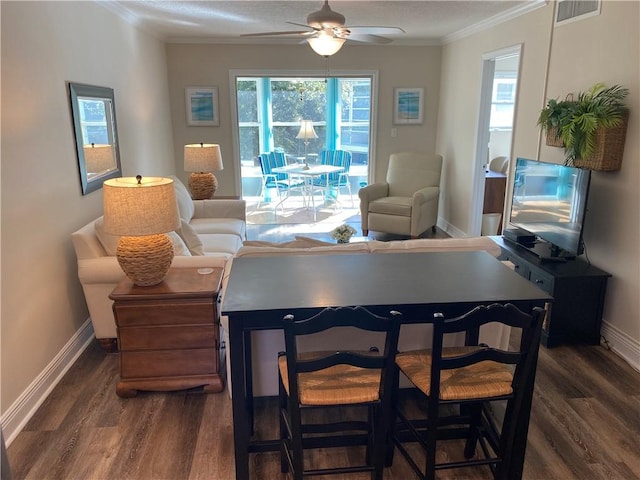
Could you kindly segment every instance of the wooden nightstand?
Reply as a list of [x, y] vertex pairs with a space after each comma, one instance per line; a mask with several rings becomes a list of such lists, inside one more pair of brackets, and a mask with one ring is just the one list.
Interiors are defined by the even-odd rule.
[[136, 396], [138, 390], [167, 391], [203, 386], [206, 393], [219, 392], [224, 389], [224, 381], [220, 372], [220, 365], [224, 364], [220, 349], [218, 300], [223, 272], [223, 268], [171, 268], [165, 280], [157, 285], [149, 287], [136, 286], [127, 278], [123, 279], [111, 293], [110, 298], [114, 300], [113, 309], [117, 327], [120, 361], [120, 380], [116, 387], [116, 393], [122, 397]]

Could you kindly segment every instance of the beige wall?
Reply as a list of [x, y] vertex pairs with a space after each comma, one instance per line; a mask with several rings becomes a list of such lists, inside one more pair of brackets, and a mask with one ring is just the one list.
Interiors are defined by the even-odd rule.
[[440, 214], [452, 228], [470, 234], [474, 178], [473, 172], [476, 168], [475, 155], [482, 75], [483, 55], [517, 45], [522, 45], [518, 101], [515, 114], [512, 145], [514, 154], [535, 158], [538, 144], [537, 113], [543, 97], [552, 7], [544, 7], [486, 31], [445, 45], [443, 49], [441, 91], [438, 131], [437, 149], [445, 158], [443, 172]]
[[640, 163], [639, 126], [640, 82], [639, 52], [640, 2], [607, 1], [602, 3], [601, 15], [553, 28], [554, 3], [492, 29], [446, 45], [443, 49], [441, 105], [438, 121], [437, 149], [445, 156], [444, 198], [439, 214], [460, 230], [468, 232], [472, 188], [472, 172], [483, 54], [519, 43], [523, 45], [519, 92], [514, 134], [513, 155], [561, 163], [564, 158], [562, 149], [545, 146], [535, 121], [548, 98], [563, 98], [568, 93], [587, 89], [595, 83], [622, 84], [631, 90], [627, 101], [631, 112], [622, 170], [614, 173], [593, 172], [585, 230], [588, 259], [595, 265], [611, 274], [605, 304], [603, 332], [612, 348], [640, 368], [640, 309], [638, 293], [640, 289], [640, 251], [638, 244], [640, 230], [639, 199]]
[[71, 81], [114, 88], [123, 175], [174, 174], [173, 148], [164, 45], [129, 25], [93, 2], [3, 2], [1, 6], [2, 75], [1, 216], [2, 225], [1, 384], [1, 408], [3, 414], [45, 369], [89, 317], [77, 275], [70, 233], [102, 213], [102, 189], [83, 197], [81, 192], [66, 82]]
[[[640, 2], [604, 1], [600, 15], [555, 28], [550, 56], [547, 98], [564, 98], [567, 93], [587, 90], [598, 81], [609, 85], [620, 84], [630, 89], [626, 104], [630, 106], [630, 116], [622, 167], [619, 172], [593, 172], [585, 230], [585, 241], [588, 255], [592, 263], [612, 274], [609, 284], [604, 318], [613, 330], [603, 333], [630, 338], [640, 350], [640, 221], [640, 110]], [[562, 162], [564, 158], [562, 148], [547, 147], [542, 140], [540, 159]], [[621, 349], [623, 342], [622, 338], [611, 347]], [[636, 365], [640, 365], [640, 355], [635, 358]]]
[[[203, 141], [220, 143], [224, 161], [224, 170], [216, 173], [220, 183], [219, 191], [221, 195], [239, 194], [235, 190], [235, 166], [240, 163], [233, 149], [231, 111], [229, 70], [275, 70], [279, 69], [288, 70], [326, 72], [327, 63], [306, 45], [285, 46], [209, 45], [169, 44], [167, 51], [177, 175], [185, 180], [187, 175], [183, 170], [182, 159], [183, 144]], [[356, 46], [347, 44], [338, 53], [330, 58], [328, 65], [331, 71], [375, 70], [379, 71], [377, 142], [375, 156], [377, 160], [376, 179], [385, 178], [389, 155], [394, 152], [411, 150], [434, 151], [439, 92], [440, 47]], [[185, 86], [217, 86], [220, 94], [220, 113], [221, 123], [219, 127], [195, 127], [186, 125], [185, 100]], [[393, 87], [425, 87], [425, 122], [421, 125], [397, 126], [397, 137], [391, 138]]]

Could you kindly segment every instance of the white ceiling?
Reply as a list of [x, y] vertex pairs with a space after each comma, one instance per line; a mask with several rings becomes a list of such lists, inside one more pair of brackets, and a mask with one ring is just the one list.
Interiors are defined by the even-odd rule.
[[[170, 1], [149, 1], [143, 0], [105, 1], [97, 0], [100, 4], [141, 28], [169, 42], [236, 43], [294, 43], [300, 40], [287, 37], [239, 37], [242, 34], [277, 31], [301, 30], [287, 21], [306, 25], [306, 15], [321, 9], [323, 0], [308, 0], [252, 1], [248, 0]], [[407, 33], [398, 35], [388, 35], [394, 44], [411, 45], [424, 45], [437, 44], [466, 30], [477, 28], [516, 16], [540, 5], [545, 0], [451, 0], [433, 1], [329, 0], [330, 8], [346, 16], [346, 26], [388, 26], [401, 27]]]

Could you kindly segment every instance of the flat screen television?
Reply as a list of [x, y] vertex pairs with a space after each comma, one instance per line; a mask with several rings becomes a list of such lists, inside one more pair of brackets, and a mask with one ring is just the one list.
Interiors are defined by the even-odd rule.
[[553, 163], [548, 163], [522, 158], [517, 158], [515, 169], [514, 185], [509, 225], [530, 233], [536, 239], [526, 246], [543, 259], [570, 259], [584, 252], [583, 233], [591, 175], [591, 170], [582, 169]]

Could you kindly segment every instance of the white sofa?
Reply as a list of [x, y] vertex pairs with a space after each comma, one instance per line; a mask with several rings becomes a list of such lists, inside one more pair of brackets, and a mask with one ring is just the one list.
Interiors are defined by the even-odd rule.
[[[435, 239], [420, 239], [384, 242], [379, 241], [359, 242], [344, 244], [330, 244], [300, 237], [295, 241], [280, 245], [263, 242], [248, 242], [236, 253], [235, 257], [252, 257], [276, 255], [366, 254], [378, 254], [408, 252], [466, 251], [484, 250], [496, 258], [502, 253], [500, 247], [488, 237]], [[254, 396], [270, 396], [277, 395], [277, 353], [284, 350], [284, 339], [283, 332], [278, 330], [252, 332], [252, 351]], [[430, 328], [423, 325], [402, 325], [399, 342], [400, 350], [418, 349], [430, 345], [431, 337]], [[495, 324], [489, 324], [482, 327], [480, 340], [486, 343], [506, 348], [509, 342], [510, 328]], [[221, 320], [225, 342], [228, 347], [228, 318], [222, 315]], [[370, 338], [360, 337], [361, 345], [357, 348], [368, 349]], [[339, 341], [329, 332], [326, 336], [327, 343], [332, 345]], [[233, 268], [228, 268], [223, 283], [223, 296], [228, 277]], [[230, 356], [227, 350], [227, 378], [230, 378]], [[462, 342], [462, 337], [448, 339], [452, 343]], [[506, 268], [511, 266], [508, 262], [504, 262]]]
[[[214, 267], [229, 268], [228, 262], [241, 247], [246, 238], [245, 201], [237, 199], [192, 200], [186, 188], [177, 178], [173, 177], [182, 227], [171, 235], [176, 253], [171, 266], [184, 267]], [[115, 256], [118, 237], [106, 234], [102, 228], [102, 217], [98, 217], [72, 234], [72, 239], [78, 262], [78, 276], [81, 283], [96, 337], [106, 351], [117, 351], [117, 333], [109, 295], [124, 275]]]

